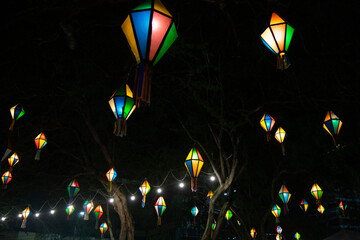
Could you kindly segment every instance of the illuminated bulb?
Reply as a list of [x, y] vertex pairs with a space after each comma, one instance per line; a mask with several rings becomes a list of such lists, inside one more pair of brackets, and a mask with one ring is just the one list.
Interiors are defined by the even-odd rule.
[[156, 192], [161, 193], [162, 191], [162, 189], [160, 188], [156, 190], [158, 191]]
[[6, 219], [6, 217], [2, 217], [1, 220], [1, 221], [5, 221]]
[[233, 192], [237, 192], [236, 188]]
[[215, 176], [211, 176], [210, 179], [211, 181], [215, 181], [216, 180]]
[[18, 217], [21, 218], [22, 216], [21, 212], [19, 215], [18, 213]]
[[55, 210], [51, 210], [50, 213], [51, 214], [53, 215], [55, 212]]
[[229, 194], [225, 192], [224, 195], [225, 196], [227, 196]]
[[36, 212], [35, 217], [39, 217], [39, 215], [41, 214], [37, 213]]
[[115, 202], [114, 201], [114, 198], [110, 198], [109, 201], [111, 203]]
[[85, 213], [82, 211], [80, 213], [81, 216], [84, 216]]
[[181, 182], [179, 185], [180, 188], [183, 188], [184, 187], [184, 183]]
[[135, 196], [133, 195], [129, 198], [133, 201], [135, 200]]

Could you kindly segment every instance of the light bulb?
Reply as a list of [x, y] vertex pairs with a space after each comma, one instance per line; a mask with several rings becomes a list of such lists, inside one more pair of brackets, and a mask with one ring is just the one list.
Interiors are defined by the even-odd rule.
[[133, 195], [129, 198], [133, 201], [135, 200], [135, 196]]
[[51, 210], [50, 213], [51, 214], [53, 215], [55, 212], [55, 210]]
[[160, 188], [156, 190], [158, 191], [156, 192], [161, 193], [162, 191], [162, 189]]
[[111, 203], [115, 202], [114, 201], [114, 198], [110, 198], [109, 201]]
[[39, 217], [40, 213], [35, 213], [35, 217]]
[[210, 179], [211, 181], [215, 181], [216, 180], [215, 176], [211, 176]]
[[180, 188], [183, 188], [184, 187], [184, 183], [182, 181], [179, 185]]

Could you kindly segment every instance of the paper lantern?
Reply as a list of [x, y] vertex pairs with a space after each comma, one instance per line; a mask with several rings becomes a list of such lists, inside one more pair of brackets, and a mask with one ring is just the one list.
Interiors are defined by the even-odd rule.
[[216, 221], [217, 220], [213, 219], [213, 222], [211, 226], [211, 230], [210, 234], [211, 240], [213, 237], [213, 233], [216, 227]]
[[98, 222], [103, 214], [103, 210], [101, 205], [98, 205], [94, 210], [95, 220], [96, 218], [95, 229], [99, 228], [98, 227]]
[[109, 193], [112, 189], [112, 180], [113, 182], [116, 177], [117, 177], [117, 173], [112, 167], [106, 174], [106, 176], [109, 182]]
[[308, 204], [306, 200], [304, 198], [300, 203], [300, 208], [305, 212], [306, 212], [308, 208]]
[[291, 196], [291, 194], [288, 190], [286, 186], [287, 185], [282, 185], [279, 192], [279, 196], [282, 201], [284, 205], [284, 212], [285, 216], [287, 214], [289, 210], [288, 209], [288, 203]]
[[339, 207], [342, 211], [344, 217], [345, 215], [345, 211], [347, 208], [347, 204], [346, 204], [341, 201], [340, 200]]
[[275, 123], [275, 122], [274, 118], [269, 115], [270, 114], [265, 113], [261, 119], [260, 122], [261, 127], [267, 132], [267, 141], [269, 142], [271, 137], [270, 132], [272, 129]]
[[178, 35], [171, 15], [160, 0], [147, 0], [134, 9], [127, 17], [121, 26], [129, 45], [138, 65], [135, 76], [135, 88], [134, 86], [136, 104], [139, 108], [142, 103], [150, 104], [151, 82], [151, 69], [160, 59], [174, 42]]
[[231, 210], [227, 210], [225, 214], [225, 219], [228, 221], [231, 219], [233, 214]]
[[107, 232], [108, 228], [108, 226], [106, 222], [103, 222], [100, 226], [101, 238], [103, 238], [103, 235]]
[[4, 189], [8, 188], [7, 187], [7, 185], [12, 179], [12, 173], [11, 175], [10, 171], [6, 171], [2, 176], [1, 178], [4, 185]]
[[279, 127], [276, 132], [275, 135], [276, 140], [281, 144], [281, 147], [283, 156], [285, 156], [285, 152], [284, 141], [287, 136], [287, 134], [283, 128], [281, 127]]
[[318, 205], [320, 204], [320, 200], [323, 194], [323, 192], [319, 185], [318, 184], [314, 184], [311, 189], [311, 193], [312, 195], [316, 200], [316, 204]]
[[282, 238], [280, 234], [277, 234], [276, 236], [276, 240], [282, 240]]
[[86, 200], [83, 205], [84, 213], [84, 220], [89, 220], [89, 214], [92, 210], [94, 207], [93, 201], [92, 200], [88, 201], [90, 200]]
[[75, 178], [74, 180], [69, 183], [68, 187], [67, 187], [70, 200], [70, 202], [72, 201], [73, 197], [75, 197], [78, 192], [80, 191], [79, 184]]
[[25, 112], [22, 106], [18, 104], [14, 106], [15, 107], [10, 108], [10, 111], [12, 119], [13, 119], [11, 124], [9, 128], [10, 131], [12, 131], [16, 120], [17, 120], [25, 114]]
[[189, 153], [185, 161], [185, 166], [191, 178], [191, 186], [192, 192], [196, 192], [197, 190], [197, 179], [201, 170], [201, 169], [203, 166], [204, 162], [199, 152], [196, 148], [192, 148]]
[[28, 207], [22, 211], [22, 215], [23, 219], [21, 226], [22, 229], [25, 229], [26, 227], [27, 218], [31, 215], [31, 212], [30, 207]]
[[73, 205], [71, 204], [70, 206], [69, 204], [66, 208], [67, 218], [68, 221], [70, 219], [70, 215], [74, 212], [75, 209]]
[[136, 108], [134, 99], [133, 98], [133, 94], [128, 85], [124, 84], [112, 95], [109, 101], [109, 104], [113, 112], [116, 119], [114, 131], [114, 134], [121, 137], [126, 136], [127, 130], [127, 126], [126, 122], [135, 109]]
[[11, 172], [14, 166], [19, 162], [19, 158], [17, 154], [15, 153], [14, 152], [11, 156], [11, 157], [8, 158], [8, 162], [10, 166], [9, 171]]
[[294, 236], [295, 238], [295, 239], [299, 240], [301, 236], [297, 231]]
[[157, 200], [155, 204], [155, 209], [158, 216], [158, 220], [157, 225], [161, 225], [161, 217], [166, 209], [166, 204], [163, 197], [161, 195]]
[[142, 200], [142, 208], [146, 207], [145, 206], [146, 196], [151, 189], [151, 188], [147, 180], [145, 179], [144, 181], [139, 188], [140, 191], [143, 197]]
[[241, 226], [241, 222], [238, 220], [237, 219], [238, 226]]
[[281, 209], [276, 203], [272, 208], [272, 213], [274, 216], [276, 220], [276, 224], [277, 223], [279, 222], [279, 218], [281, 213]]
[[256, 239], [257, 233], [255, 229], [256, 228], [252, 228], [250, 231], [250, 235], [252, 239]]
[[194, 217], [194, 225], [196, 222], [195, 221], [195, 217], [196, 217], [199, 211], [197, 207], [195, 206], [191, 209], [191, 213]]
[[325, 210], [325, 208], [320, 204], [317, 209], [317, 211], [321, 214], [323, 214]]
[[261, 38], [265, 46], [269, 48], [273, 53], [277, 55], [277, 68], [281, 70], [287, 69], [290, 65], [290, 62], [288, 58], [287, 52], [294, 32], [294, 28], [292, 27], [275, 13], [272, 13], [271, 20], [270, 18], [270, 23], [261, 35]]
[[34, 139], [37, 150], [35, 157], [35, 160], [40, 160], [40, 153], [42, 149], [47, 143], [47, 139], [44, 134], [45, 133], [41, 133]]
[[278, 234], [281, 234], [282, 233], [282, 229], [281, 226], [277, 226], [276, 230]]
[[210, 190], [207, 195], [207, 201], [210, 202], [210, 201], [213, 196], [213, 192]]
[[342, 121], [331, 111], [328, 111], [325, 118], [323, 125], [323, 127], [332, 137], [333, 141], [336, 147], [336, 137], [339, 133], [342, 125]]

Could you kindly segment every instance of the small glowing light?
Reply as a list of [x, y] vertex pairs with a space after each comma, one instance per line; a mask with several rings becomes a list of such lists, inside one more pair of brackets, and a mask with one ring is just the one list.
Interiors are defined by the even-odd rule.
[[1, 221], [5, 221], [6, 219], [6, 217], [2, 217], [1, 220]]
[[157, 20], [153, 19], [152, 24], [152, 31], [154, 31], [155, 29], [155, 31], [159, 28], [160, 24]]
[[179, 185], [180, 188], [183, 188], [184, 187], [184, 183], [182, 181]]
[[215, 176], [211, 176], [210, 179], [211, 181], [215, 181], [216, 180]]
[[233, 192], [237, 192], [236, 188]]
[[225, 196], [227, 196], [229, 194], [225, 192], [224, 195]]
[[85, 212], [84, 214], [84, 211], [80, 211], [82, 212], [78, 213], [82, 216], [84, 216]]
[[114, 201], [114, 198], [110, 198], [109, 201], [111, 203], [115, 202]]
[[158, 191], [156, 192], [161, 193], [162, 191], [162, 189], [160, 188], [156, 190]]
[[40, 213], [35, 213], [35, 217], [39, 217]]
[[135, 200], [135, 196], [133, 195], [129, 198], [133, 201]]
[[55, 212], [55, 210], [51, 210], [50, 213], [51, 214], [53, 215]]
[[18, 217], [21, 218], [22, 216], [21, 212], [19, 215], [18, 213]]

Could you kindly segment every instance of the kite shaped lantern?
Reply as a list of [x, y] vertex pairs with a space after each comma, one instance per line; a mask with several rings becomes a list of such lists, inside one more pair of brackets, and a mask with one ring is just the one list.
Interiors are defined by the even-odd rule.
[[273, 53], [277, 55], [277, 68], [281, 70], [287, 69], [291, 65], [287, 55], [287, 51], [289, 47], [294, 31], [294, 28], [292, 27], [275, 13], [272, 13], [269, 26], [267, 27], [261, 35], [261, 38], [265, 46], [269, 48]]
[[281, 234], [282, 233], [282, 229], [281, 226], [277, 226], [276, 230], [278, 234]]
[[161, 225], [161, 217], [166, 209], [166, 204], [163, 197], [161, 195], [157, 200], [155, 204], [155, 209], [158, 216], [158, 218], [157, 225]]
[[135, 103], [133, 99], [133, 94], [128, 85], [124, 84], [112, 95], [109, 101], [109, 104], [113, 112], [116, 119], [114, 131], [114, 134], [121, 137], [126, 136], [127, 130], [127, 126], [126, 122], [127, 120], [135, 109], [136, 108]]
[[11, 157], [8, 158], [8, 161], [10, 166], [9, 170], [10, 172], [12, 171], [14, 166], [19, 162], [19, 158], [17, 154], [15, 153], [14, 152], [11, 156]]
[[74, 180], [69, 183], [68, 188], [67, 186], [70, 202], [71, 203], [73, 198], [73, 196], [74, 198], [79, 191], [80, 191], [79, 184], [75, 178]]
[[318, 184], [314, 184], [311, 189], [311, 193], [312, 195], [316, 200], [316, 204], [319, 205], [321, 204], [320, 200], [323, 194], [323, 192], [319, 185]]
[[308, 203], [304, 198], [300, 203], [300, 207], [305, 213], [307, 211], [308, 207]]
[[26, 228], [26, 225], [27, 219], [31, 214], [31, 212], [30, 207], [28, 207], [22, 211], [22, 215], [23, 219], [21, 226], [22, 229]]
[[276, 223], [279, 223], [279, 218], [281, 213], [281, 209], [276, 203], [272, 208], [272, 213], [276, 219]]
[[191, 178], [191, 186], [192, 192], [196, 192], [197, 190], [197, 179], [201, 170], [202, 166], [203, 166], [204, 162], [199, 152], [196, 148], [192, 148], [189, 153], [185, 161], [185, 166]]
[[340, 200], [339, 207], [341, 210], [343, 214], [344, 217], [345, 215], [345, 211], [347, 208], [347, 204], [346, 204], [341, 201]]
[[17, 120], [25, 114], [25, 112], [22, 106], [18, 104], [14, 106], [15, 107], [10, 108], [10, 111], [12, 119], [13, 119], [11, 124], [9, 128], [10, 131], [12, 131], [16, 120]]
[[328, 111], [325, 118], [323, 125], [323, 127], [332, 137], [333, 141], [336, 147], [336, 138], [338, 135], [340, 131], [342, 125], [342, 121], [331, 111]]
[[216, 227], [216, 221], [217, 220], [213, 219], [213, 222], [211, 226], [211, 233], [210, 234], [212, 240], [213, 237], [213, 233]]
[[7, 184], [12, 180], [12, 173], [11, 175], [10, 171], [6, 171], [2, 176], [1, 178], [4, 185], [3, 188], [5, 189], [7, 188]]
[[70, 220], [70, 216], [74, 211], [75, 209], [73, 205], [71, 205], [73, 204], [69, 205], [66, 207], [67, 219], [68, 220]]
[[84, 220], [89, 220], [89, 215], [92, 210], [94, 207], [93, 201], [92, 200], [88, 201], [90, 200], [86, 200], [83, 205], [84, 213]]
[[277, 234], [276, 236], [276, 240], [282, 240], [282, 238], [280, 234]]
[[287, 136], [287, 134], [283, 128], [281, 127], [279, 127], [276, 132], [275, 135], [276, 140], [281, 144], [281, 147], [283, 156], [285, 156], [285, 152], [284, 141]]
[[143, 197], [142, 200], [142, 208], [146, 207], [145, 206], [146, 196], [151, 189], [151, 188], [147, 180], [145, 179], [144, 181], [139, 188], [140, 191]]
[[317, 209], [317, 211], [321, 214], [323, 214], [325, 210], [325, 208], [320, 204]]
[[121, 27], [127, 39], [129, 45], [138, 65], [135, 76], [135, 86], [134, 86], [136, 105], [140, 107], [141, 103], [150, 104], [151, 82], [151, 69], [159, 60], [173, 43], [178, 35], [171, 15], [160, 0], [145, 0], [144, 2], [134, 9], [132, 11], [126, 18]]
[[284, 205], [284, 214], [286, 215], [288, 213], [289, 209], [288, 210], [288, 205], [287, 205], [291, 196], [291, 193], [290, 193], [285, 185], [282, 185], [280, 190], [279, 192], [279, 196], [282, 201]]
[[199, 212], [198, 208], [195, 206], [191, 209], [191, 213], [194, 217], [194, 225], [196, 223], [195, 218]]
[[98, 229], [98, 222], [103, 214], [103, 210], [101, 205], [99, 205], [94, 209], [94, 213], [96, 221], [95, 225], [95, 229]]
[[231, 219], [233, 214], [231, 210], [227, 210], [225, 214], [225, 219], [228, 221]]
[[35, 157], [35, 160], [40, 160], [40, 153], [42, 149], [47, 143], [47, 138], [46, 138], [44, 133], [41, 133], [34, 139], [37, 150]]
[[260, 124], [263, 129], [267, 132], [267, 141], [269, 142], [271, 138], [270, 132], [272, 129], [275, 123], [275, 122], [274, 118], [269, 115], [270, 114], [265, 113], [260, 121]]
[[106, 222], [102, 223], [100, 226], [101, 238], [103, 238], [103, 235], [107, 232], [108, 228], [108, 226]]
[[252, 239], [256, 239], [257, 233], [255, 229], [256, 228], [252, 228], [250, 231], [250, 235]]
[[106, 176], [109, 182], [109, 192], [112, 191], [112, 184], [113, 180], [117, 177], [117, 172], [113, 169], [115, 168], [111, 168], [106, 174]]
[[207, 195], [207, 201], [210, 202], [210, 201], [213, 196], [213, 192], [210, 190]]
[[294, 236], [296, 240], [300, 240], [301, 236], [297, 231]]

